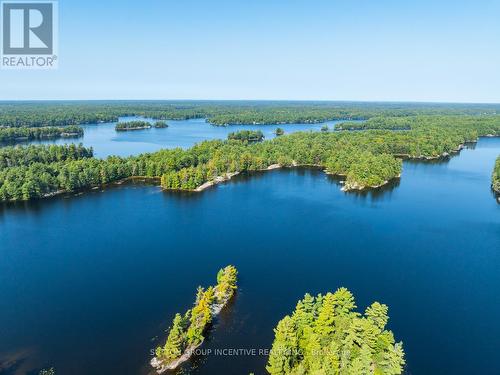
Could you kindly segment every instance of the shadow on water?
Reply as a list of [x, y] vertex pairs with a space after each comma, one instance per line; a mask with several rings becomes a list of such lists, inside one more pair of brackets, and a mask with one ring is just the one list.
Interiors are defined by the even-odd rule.
[[[92, 195], [99, 194], [121, 188], [133, 188], [156, 187], [160, 189], [158, 181], [147, 179], [136, 178], [95, 188], [60, 194], [53, 197], [29, 201], [6, 202], [0, 203], [0, 219], [8, 212], [29, 212], [34, 215], [40, 213], [45, 209], [51, 206], [59, 204], [60, 201], [68, 201], [86, 195]], [[166, 196], [175, 196], [176, 199], [183, 200], [197, 200], [201, 198], [204, 193], [207, 193], [220, 186], [233, 183], [245, 183], [251, 180], [257, 181], [274, 171], [253, 171], [249, 172], [243, 172], [229, 180], [213, 186], [202, 192], [171, 190], [163, 190], [162, 193]], [[385, 196], [399, 186], [400, 178], [395, 178], [382, 187], [375, 189], [368, 189], [361, 191], [353, 191], [346, 193], [362, 199], [368, 199], [377, 200]], [[323, 168], [315, 167], [298, 167], [296, 168], [287, 168], [277, 169], [280, 171], [292, 171], [301, 176], [311, 172], [324, 175]], [[329, 175], [325, 175], [329, 182], [341, 189], [343, 185], [344, 177]], [[448, 162], [449, 159], [444, 160], [435, 160], [425, 161], [425, 163], [438, 164]], [[419, 164], [424, 163], [421, 161], [412, 161], [410, 160], [406, 163]]]
[[137, 178], [107, 185], [90, 189], [85, 189], [77, 191], [56, 195], [52, 197], [27, 201], [5, 202], [0, 202], [0, 220], [8, 211], [9, 214], [18, 212], [19, 213], [23, 212], [33, 214], [37, 214], [52, 206], [57, 206], [62, 201], [70, 204], [70, 201], [79, 197], [99, 194], [121, 188], [134, 188], [155, 187], [159, 187], [159, 183], [149, 179], [143, 179]]
[[[225, 331], [220, 334], [228, 334], [228, 327], [235, 321], [234, 310], [237, 304], [238, 296], [240, 292], [236, 292], [232, 299], [227, 304], [217, 316], [213, 318], [212, 322], [204, 335], [205, 339], [203, 343], [195, 352], [190, 359], [174, 370], [169, 370], [165, 372], [165, 374], [172, 375], [186, 375], [199, 368], [209, 360], [210, 356], [220, 355], [212, 351], [215, 349], [211, 348], [218, 343], [216, 335], [218, 331]], [[168, 330], [165, 330], [161, 337], [156, 337], [153, 344], [156, 346], [164, 345], [168, 335]], [[157, 375], [156, 371], [152, 369], [149, 362], [145, 364], [141, 373], [148, 375]]]

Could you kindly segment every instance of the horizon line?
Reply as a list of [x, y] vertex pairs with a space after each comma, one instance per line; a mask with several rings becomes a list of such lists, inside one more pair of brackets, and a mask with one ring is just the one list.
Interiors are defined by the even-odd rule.
[[364, 103], [397, 104], [449, 104], [488, 105], [500, 105], [500, 102], [488, 102], [446, 101], [436, 101], [414, 100], [360, 100], [338, 99], [188, 99], [184, 98], [180, 99], [128, 99], [0, 99], [0, 103], [11, 102], [280, 102], [284, 103], [288, 102], [303, 103]]

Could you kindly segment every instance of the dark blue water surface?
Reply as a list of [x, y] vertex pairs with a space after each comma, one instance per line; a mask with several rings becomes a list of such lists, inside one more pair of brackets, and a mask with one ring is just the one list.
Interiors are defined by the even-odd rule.
[[[490, 191], [490, 177], [495, 158], [500, 152], [500, 139], [481, 139], [475, 148], [463, 150], [461, 154], [444, 163], [405, 163], [401, 180], [383, 189], [369, 194], [342, 193], [339, 182], [314, 169], [278, 170], [237, 177], [229, 182], [199, 194], [164, 193], [156, 186], [128, 185], [66, 197], [2, 208], [0, 217], [0, 374], [32, 374], [43, 367], [54, 366], [58, 374], [148, 374], [150, 351], [161, 340], [175, 312], [186, 310], [192, 304], [197, 286], [213, 284], [218, 268], [233, 263], [240, 271], [240, 289], [233, 303], [224, 311], [203, 348], [270, 348], [273, 338], [273, 328], [306, 292], [323, 293], [345, 286], [355, 294], [360, 310], [375, 300], [390, 305], [390, 327], [405, 345], [409, 374], [500, 374], [496, 357], [500, 344], [500, 208]], [[263, 374], [266, 358], [258, 355], [221, 356], [209, 354], [195, 358], [182, 371], [197, 374]]]
[[[88, 147], [93, 147], [95, 156], [100, 157], [105, 157], [110, 155], [127, 156], [148, 152], [153, 152], [163, 148], [174, 148], [179, 147], [188, 148], [203, 140], [226, 139], [229, 133], [241, 130], [261, 130], [267, 140], [275, 137], [275, 130], [279, 127], [287, 133], [299, 131], [319, 131], [325, 125], [332, 129], [341, 121], [334, 121], [318, 124], [293, 124], [271, 125], [248, 125], [216, 126], [209, 124], [203, 119], [192, 119], [179, 121], [168, 120], [169, 127], [158, 129], [154, 128], [142, 130], [116, 132], [115, 128], [116, 122], [98, 124], [82, 125], [84, 136], [80, 138], [68, 139], [63, 138], [57, 139], [48, 139], [28, 142], [34, 144], [52, 144], [81, 143]], [[156, 120], [138, 117], [122, 117], [119, 122], [135, 120], [147, 121], [152, 123]]]

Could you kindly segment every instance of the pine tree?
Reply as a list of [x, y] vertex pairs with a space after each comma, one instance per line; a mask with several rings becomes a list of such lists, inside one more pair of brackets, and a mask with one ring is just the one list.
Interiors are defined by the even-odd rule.
[[271, 375], [286, 374], [293, 369], [297, 362], [298, 350], [297, 334], [294, 320], [289, 316], [285, 316], [278, 324], [277, 328], [275, 330], [275, 339], [271, 351], [268, 364], [266, 368]]
[[182, 353], [184, 349], [185, 341], [185, 334], [183, 330], [183, 320], [180, 314], [176, 314], [174, 318], [172, 327], [170, 331], [165, 345], [160, 352], [160, 356], [168, 360], [178, 358]]
[[[386, 306], [376, 302], [366, 309], [364, 316], [354, 310], [356, 307], [353, 295], [345, 288], [340, 288], [335, 292], [314, 298], [308, 295], [298, 302], [292, 317], [287, 316], [279, 322], [275, 332], [275, 339], [267, 368], [272, 375], [394, 375], [401, 374], [405, 363], [402, 343], [395, 343], [393, 333], [384, 329], [388, 319]], [[299, 349], [296, 355], [291, 354], [294, 347]]]
[[384, 329], [388, 321], [388, 315], [387, 317], [388, 310], [388, 306], [375, 302], [366, 309], [365, 316], [373, 322], [380, 330]]

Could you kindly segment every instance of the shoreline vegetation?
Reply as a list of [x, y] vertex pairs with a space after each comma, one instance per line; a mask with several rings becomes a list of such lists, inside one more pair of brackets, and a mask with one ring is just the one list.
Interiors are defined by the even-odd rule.
[[163, 128], [168, 128], [169, 126], [166, 121], [156, 121], [154, 124], [154, 128], [160, 129]]
[[[65, 159], [49, 157], [32, 158], [24, 154], [44, 154], [48, 152], [43, 146], [35, 150], [36, 146], [13, 148], [1, 148], [4, 162], [0, 170], [0, 201], [16, 201], [50, 197], [59, 194], [96, 188], [137, 176], [159, 179], [162, 189], [170, 190], [201, 191], [231, 178], [238, 173], [266, 170], [270, 167], [319, 167], [329, 174], [345, 177], [344, 191], [377, 188], [400, 176], [402, 172], [402, 158], [428, 160], [446, 157], [459, 151], [465, 143], [476, 142], [479, 136], [500, 135], [500, 116], [454, 116], [420, 116], [401, 118], [377, 118], [372, 121], [382, 128], [387, 127], [392, 129], [372, 129], [353, 131], [298, 132], [259, 142], [261, 132], [248, 131], [232, 133], [228, 140], [204, 141], [188, 149], [167, 149], [125, 158], [113, 156], [103, 159], [95, 159], [88, 150], [79, 155]], [[411, 124], [407, 130], [394, 130], [391, 124], [397, 123], [398, 129], [403, 121]], [[13, 158], [21, 158], [22, 163], [14, 162]]]
[[335, 130], [345, 130], [349, 131], [360, 130], [391, 130], [396, 131], [413, 130], [425, 128], [431, 126], [463, 128], [475, 129], [480, 136], [491, 137], [500, 136], [500, 116], [417, 116], [413, 117], [374, 117], [362, 122], [345, 122], [337, 124]]
[[159, 375], [166, 371], [176, 369], [190, 358], [196, 349], [203, 344], [207, 332], [213, 320], [222, 310], [234, 295], [237, 288], [237, 276], [238, 272], [234, 266], [230, 265], [218, 271], [216, 286], [211, 286], [206, 289], [198, 287], [194, 306], [182, 315], [178, 313], [174, 317], [173, 322], [168, 334], [165, 344], [156, 348], [155, 353], [155, 357], [149, 362]]
[[204, 118], [213, 125], [224, 126], [242, 124], [266, 124], [273, 125], [297, 123], [313, 124], [336, 120], [366, 120], [377, 117], [446, 116], [491, 116], [500, 114], [500, 105], [494, 104], [402, 103], [378, 102], [304, 102], [282, 101], [91, 101], [57, 102], [38, 103], [30, 102], [0, 102], [0, 127], [39, 127], [77, 125], [118, 121], [120, 117], [136, 116], [161, 120], [182, 120], [198, 118]]
[[240, 131], [229, 133], [227, 139], [230, 140], [234, 140], [250, 142], [259, 142], [263, 140], [264, 138], [264, 134], [259, 130], [240, 130]]
[[148, 122], [144, 121], [128, 121], [126, 122], [120, 122], [115, 125], [115, 130], [118, 131], [131, 131], [138, 130], [149, 129], [153, 126]]
[[32, 128], [30, 127], [10, 128], [0, 127], [0, 143], [14, 143], [27, 141], [44, 139], [65, 138], [75, 138], [83, 136], [84, 132], [82, 127], [77, 126], [67, 126], [63, 127], [36, 127]]
[[134, 121], [120, 122], [115, 125], [115, 130], [118, 131], [130, 131], [150, 129], [153, 127], [159, 129], [168, 127], [168, 124], [164, 121], [156, 121], [153, 125], [149, 122], [145, 121], [138, 121]]
[[500, 204], [500, 155], [496, 160], [492, 176], [492, 184], [491, 186], [493, 190], [497, 195], [497, 199]]
[[403, 344], [395, 341], [393, 333], [385, 328], [388, 322], [388, 309], [386, 305], [375, 302], [368, 307], [363, 314], [357, 312], [354, 297], [346, 288], [340, 288], [334, 293], [320, 294], [315, 297], [308, 294], [297, 303], [295, 311], [278, 322], [275, 332], [275, 337], [266, 368], [270, 375], [315, 374], [374, 374], [397, 375], [402, 373], [405, 364]]

